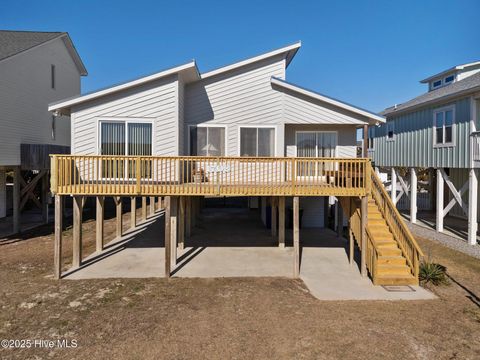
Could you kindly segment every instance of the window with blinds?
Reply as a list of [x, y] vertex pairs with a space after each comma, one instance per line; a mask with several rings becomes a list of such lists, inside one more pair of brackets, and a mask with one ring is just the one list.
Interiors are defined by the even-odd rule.
[[[100, 127], [100, 151], [101, 155], [108, 155], [121, 156], [125, 155], [138, 156], [148, 156], [152, 155], [152, 123], [128, 122], [116, 122], [102, 121]], [[135, 167], [132, 161], [127, 162], [113, 159], [111, 160], [104, 160], [102, 165], [103, 177], [112, 178], [116, 177], [123, 178], [127, 172], [129, 177], [135, 177]], [[145, 161], [145, 165], [142, 171], [142, 177], [148, 177], [151, 173], [151, 164]]]
[[257, 157], [271, 157], [275, 155], [275, 128], [240, 128], [240, 155], [248, 157], [248, 156]]
[[[328, 158], [336, 156], [337, 136], [336, 132], [315, 132], [312, 131], [308, 132], [296, 132], [296, 139], [297, 157], [324, 157]], [[328, 164], [322, 165], [318, 163], [313, 167], [307, 163], [303, 164], [299, 162], [297, 171], [300, 176], [310, 176], [322, 174], [324, 170], [333, 170], [333, 164]]]

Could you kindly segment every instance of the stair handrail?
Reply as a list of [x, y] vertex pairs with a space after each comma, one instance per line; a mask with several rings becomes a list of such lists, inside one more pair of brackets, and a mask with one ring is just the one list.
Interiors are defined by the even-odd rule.
[[[370, 168], [372, 182], [371, 187], [371, 192], [380, 209], [385, 220], [390, 228], [395, 239], [411, 268], [414, 275], [418, 277], [419, 269], [419, 257], [423, 257], [424, 255], [416, 240], [409, 229], [405, 224], [400, 214], [384, 187], [378, 175]], [[404, 244], [408, 246], [410, 249], [405, 248]]]

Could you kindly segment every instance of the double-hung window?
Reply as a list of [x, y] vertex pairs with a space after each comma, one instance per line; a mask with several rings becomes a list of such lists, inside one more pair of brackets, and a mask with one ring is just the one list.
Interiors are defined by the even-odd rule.
[[225, 156], [225, 127], [221, 126], [190, 126], [190, 155], [199, 156]]
[[242, 127], [240, 130], [240, 156], [247, 157], [271, 157], [275, 156], [275, 128], [263, 127]]
[[[148, 122], [135, 121], [100, 121], [100, 155], [105, 155], [122, 156], [126, 155], [135, 156], [152, 156], [152, 123]], [[133, 161], [126, 162], [121, 159], [112, 158], [104, 160], [102, 165], [103, 177], [113, 178], [116, 177], [124, 177], [126, 170], [129, 178], [135, 176], [135, 170]], [[142, 177], [147, 176], [150, 172], [150, 166], [148, 162], [145, 162]]]
[[454, 108], [452, 107], [441, 109], [434, 111], [434, 146], [452, 146], [454, 142], [453, 143], [453, 139], [454, 115]]

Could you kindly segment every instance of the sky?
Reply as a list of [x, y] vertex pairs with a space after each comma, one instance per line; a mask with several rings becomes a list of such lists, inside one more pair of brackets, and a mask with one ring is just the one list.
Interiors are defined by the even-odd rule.
[[201, 73], [302, 40], [302, 46], [287, 70], [287, 81], [373, 111], [380, 111], [393, 104], [403, 102], [426, 91], [426, 87], [418, 81], [457, 64], [480, 60], [480, 28], [479, 24], [480, 0], [474, 0], [320, 1], [247, 0], [237, 1], [143, 1], [89, 1], [51, 1], [1, 0], [0, 5], [0, 28], [12, 30], [65, 31], [69, 33], [89, 73], [82, 81], [82, 93], [105, 87], [196, 59]]

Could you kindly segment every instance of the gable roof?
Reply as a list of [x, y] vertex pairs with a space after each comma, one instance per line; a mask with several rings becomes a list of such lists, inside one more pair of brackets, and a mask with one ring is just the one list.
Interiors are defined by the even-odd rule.
[[304, 88], [274, 77], [271, 77], [271, 83], [273, 84], [289, 90], [326, 103], [330, 104], [357, 114], [365, 117], [369, 119], [369, 123], [374, 123], [385, 122], [385, 118], [377, 114], [353, 105], [347, 103], [310, 90]]
[[472, 62], [458, 65], [431, 76], [428, 77], [420, 81], [420, 83], [427, 83], [432, 80], [436, 78], [440, 77], [454, 71], [458, 71], [463, 70], [467, 68], [474, 67], [479, 67], [480, 65], [480, 61], [475, 61], [477, 62]]
[[381, 112], [382, 115], [390, 115], [414, 109], [418, 107], [437, 102], [446, 101], [454, 97], [477, 91], [480, 91], [480, 72], [446, 86], [436, 89], [416, 97], [404, 103], [390, 107]]
[[[62, 100], [61, 101], [49, 104], [48, 111], [61, 111], [63, 109], [69, 109], [71, 106], [76, 105], [101, 97], [120, 91], [124, 90], [144, 84], [178, 73], [184, 73], [191, 78], [199, 79], [199, 73], [195, 61], [192, 60], [191, 62], [164, 70], [156, 73], [112, 86], [104, 89]], [[70, 112], [62, 112], [62, 114], [67, 114]]]
[[62, 38], [80, 73], [83, 76], [87, 75], [87, 71], [67, 32], [47, 32], [0, 30], [0, 61], [4, 60], [58, 38]]
[[286, 68], [288, 66], [298, 50], [301, 46], [301, 42], [299, 40], [298, 42], [263, 54], [240, 61], [235, 63], [212, 70], [202, 74], [201, 77], [203, 79], [207, 78], [223, 73], [260, 61], [269, 58], [282, 54], [285, 54], [286, 64]]

